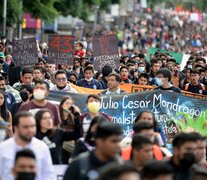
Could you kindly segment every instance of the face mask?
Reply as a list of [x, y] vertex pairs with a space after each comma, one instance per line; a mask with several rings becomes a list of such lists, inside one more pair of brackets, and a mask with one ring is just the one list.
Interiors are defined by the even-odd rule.
[[72, 84], [76, 84], [76, 81], [70, 80], [68, 81], [72, 83]]
[[8, 65], [9, 64], [10, 65], [12, 61], [10, 60], [12, 59], [10, 59], [6, 61]]
[[33, 93], [34, 99], [38, 100], [42, 100], [45, 99], [45, 91], [41, 90], [42, 89], [37, 89], [36, 91], [35, 89]]
[[24, 102], [27, 101], [29, 98], [29, 94], [27, 92], [23, 91], [21, 91], [20, 94], [20, 96], [23, 102], [24, 100]]
[[189, 65], [186, 67], [192, 69], [192, 65]]
[[130, 74], [133, 75], [134, 74], [134, 70], [130, 70]]
[[4, 62], [4, 60], [0, 59], [0, 64], [3, 64]]
[[99, 112], [100, 108], [100, 103], [98, 102], [92, 102], [88, 103], [88, 108], [89, 112], [94, 113], [95, 114]]
[[25, 172], [19, 172], [17, 175], [17, 179], [20, 180], [35, 180], [35, 178], [36, 174], [32, 172], [31, 173]]
[[62, 107], [64, 112], [69, 112], [69, 105], [63, 105]]
[[163, 84], [162, 79], [160, 78], [156, 78], [156, 82], [158, 86], [162, 86]]
[[183, 167], [188, 168], [192, 166], [195, 162], [195, 155], [192, 153], [185, 153], [183, 157], [180, 161], [180, 165]]
[[91, 82], [93, 79], [93, 77], [89, 78], [91, 79], [86, 79], [86, 78], [84, 79], [88, 82]]
[[143, 73], [145, 71], [145, 67], [138, 67], [138, 71], [139, 73]]
[[5, 88], [4, 88], [0, 88], [4, 93], [6, 90]]

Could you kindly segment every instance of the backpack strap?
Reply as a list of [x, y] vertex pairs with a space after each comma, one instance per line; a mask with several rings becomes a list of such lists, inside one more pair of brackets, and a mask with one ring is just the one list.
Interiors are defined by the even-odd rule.
[[189, 83], [187, 83], [184, 88], [185, 91], [188, 91], [189, 85]]
[[205, 85], [201, 83], [200, 82], [202, 90], [205, 91], [206, 89]]

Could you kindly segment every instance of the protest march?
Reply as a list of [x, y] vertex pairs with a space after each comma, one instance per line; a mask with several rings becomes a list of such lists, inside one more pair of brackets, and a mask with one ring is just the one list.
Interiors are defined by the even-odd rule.
[[[47, 38], [39, 40], [35, 35], [18, 38], [10, 38], [4, 34], [0, 40], [0, 180], [202, 180], [207, 179], [207, 49], [207, 14], [193, 7], [189, 10], [185, 10], [180, 7], [162, 9], [160, 4], [151, 8], [147, 6], [146, 1], [136, 1], [137, 5], [123, 17], [115, 17], [119, 25], [108, 28], [107, 24], [94, 24], [94, 28], [84, 28], [80, 36], [78, 29], [73, 29], [73, 34], [49, 33], [43, 36]], [[83, 5], [87, 4], [84, 0]]]

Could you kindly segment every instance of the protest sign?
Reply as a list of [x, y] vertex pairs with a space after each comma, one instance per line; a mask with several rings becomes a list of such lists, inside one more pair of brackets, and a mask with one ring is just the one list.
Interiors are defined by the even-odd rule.
[[99, 36], [94, 36], [92, 42], [93, 46], [94, 68], [97, 70], [101, 70], [102, 67], [108, 64], [109, 65], [114, 69], [119, 68], [119, 60], [118, 43], [118, 39], [116, 35], [103, 35]]
[[38, 61], [38, 57], [37, 46], [35, 38], [27, 38], [29, 39], [13, 40], [12, 44], [13, 46], [13, 57], [14, 57], [13, 61], [15, 65], [16, 66], [33, 65], [37, 63]]
[[[134, 121], [137, 115], [143, 110], [148, 109], [154, 113], [157, 120], [164, 130], [166, 134], [169, 142], [175, 134], [178, 133], [178, 124], [182, 129], [184, 131], [195, 130], [202, 133], [203, 135], [207, 135], [207, 103], [206, 101], [185, 96], [180, 94], [157, 90], [158, 91], [151, 91], [135, 93], [130, 94], [114, 95], [105, 95], [101, 96], [101, 112], [109, 114], [112, 118], [113, 122], [121, 125], [125, 136], [131, 133]], [[86, 99], [88, 95], [84, 94], [77, 94], [58, 92], [50, 92], [48, 99], [54, 102], [59, 103], [63, 96], [68, 95], [72, 98], [74, 103], [84, 112], [87, 111], [85, 105]]]
[[147, 53], [147, 61], [150, 61], [150, 55], [153, 54], [153, 56], [156, 52], [160, 51], [162, 53], [168, 53], [175, 59], [177, 63], [181, 64], [183, 57], [183, 53], [172, 52], [165, 50], [157, 48], [150, 47], [150, 48]]
[[54, 35], [49, 35], [48, 38], [49, 45], [48, 54], [48, 62], [52, 64], [66, 64], [73, 65], [73, 55], [74, 39], [72, 36], [68, 36]]

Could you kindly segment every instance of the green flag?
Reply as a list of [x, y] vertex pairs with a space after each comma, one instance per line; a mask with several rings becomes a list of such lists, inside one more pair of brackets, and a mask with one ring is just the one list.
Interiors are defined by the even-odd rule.
[[150, 47], [150, 48], [147, 53], [147, 61], [150, 61], [150, 55], [153, 54], [154, 54], [158, 51], [162, 52], [163, 53], [167, 53], [171, 55], [176, 61], [177, 63], [181, 64], [183, 57], [183, 53], [173, 52], [172, 52], [165, 50], [157, 48]]

